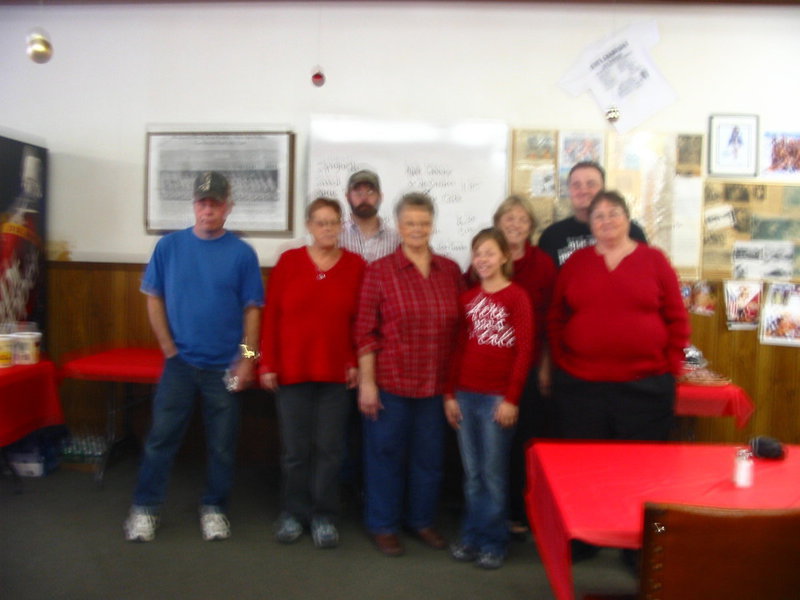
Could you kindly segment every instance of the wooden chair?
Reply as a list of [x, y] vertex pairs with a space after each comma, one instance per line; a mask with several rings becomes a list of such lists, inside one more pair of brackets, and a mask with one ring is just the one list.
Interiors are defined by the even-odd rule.
[[645, 507], [639, 595], [635, 596], [585, 596], [586, 600], [638, 599], [643, 600], [797, 600], [800, 596], [800, 509], [771, 510], [765, 509], [739, 509], [693, 506], [663, 503], [647, 503]]

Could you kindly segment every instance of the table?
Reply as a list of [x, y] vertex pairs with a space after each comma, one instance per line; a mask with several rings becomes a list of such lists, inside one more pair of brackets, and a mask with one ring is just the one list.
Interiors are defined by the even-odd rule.
[[574, 596], [571, 570], [570, 539], [578, 539], [594, 545], [628, 548], [640, 548], [644, 501], [652, 501], [741, 508], [783, 508], [800, 507], [800, 446], [789, 446], [786, 459], [782, 461], [755, 460], [753, 488], [741, 489], [733, 487], [732, 475], [736, 445], [726, 444], [719, 445], [675, 443], [540, 441], [529, 445], [526, 451], [528, 481], [527, 512], [534, 531], [537, 545], [555, 596], [560, 600], [572, 600]]
[[720, 386], [708, 386], [683, 383], [678, 383], [676, 391], [676, 397], [675, 412], [677, 416], [696, 416], [709, 417], [734, 416], [737, 428], [743, 428], [748, 422], [754, 411], [754, 405], [745, 391], [738, 386], [731, 384]]
[[[153, 384], [158, 381], [163, 370], [164, 356], [158, 348], [128, 347], [97, 350], [90, 352], [84, 351], [66, 358], [60, 369], [61, 379], [79, 379], [84, 380], [118, 382], [125, 384], [125, 397], [123, 407], [112, 394], [106, 400], [106, 422], [105, 447], [99, 464], [95, 472], [95, 482], [102, 484], [105, 470], [114, 451], [124, 443], [132, 438], [127, 412], [134, 402], [132, 384]], [[117, 435], [117, 416], [122, 413], [125, 425], [123, 436]]]
[[65, 423], [58, 393], [55, 364], [48, 360], [43, 360], [36, 364], [30, 365], [18, 365], [0, 369], [0, 447], [6, 446], [41, 428]]

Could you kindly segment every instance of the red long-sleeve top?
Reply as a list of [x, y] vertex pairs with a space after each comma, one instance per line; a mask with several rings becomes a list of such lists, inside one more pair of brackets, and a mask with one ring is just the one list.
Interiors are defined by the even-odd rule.
[[[537, 246], [526, 243], [525, 251], [522, 257], [513, 261], [513, 268], [512, 281], [522, 287], [528, 295], [532, 311], [534, 326], [532, 330], [533, 340], [533, 353], [532, 364], [537, 365], [541, 358], [542, 352], [546, 339], [547, 328], [546, 323], [556, 278], [557, 270], [552, 260], [547, 253]], [[465, 274], [465, 280], [469, 288], [477, 283], [477, 276], [471, 266]]]
[[548, 322], [551, 355], [556, 365], [578, 378], [590, 381], [627, 381], [668, 373], [680, 375], [684, 356], [683, 349], [688, 345], [689, 331], [688, 315], [680, 294], [677, 276], [665, 255], [658, 249], [639, 243], [634, 251], [623, 259], [614, 270], [609, 271], [602, 257], [593, 246], [576, 251], [559, 271]]
[[503, 289], [493, 293], [485, 292], [479, 284], [461, 295], [460, 304], [462, 309], [457, 350], [453, 359], [453, 368], [447, 392], [451, 393], [456, 389], [503, 396], [505, 401], [517, 405], [531, 365], [534, 335], [534, 327], [528, 294], [521, 286], [512, 283]]
[[347, 369], [358, 366], [353, 333], [359, 290], [366, 264], [361, 257], [346, 250], [334, 266], [324, 272], [319, 271], [309, 255], [306, 247], [284, 251], [269, 276], [262, 324], [260, 373], [277, 373], [279, 385], [314, 381], [319, 382], [345, 382]]
[[534, 319], [534, 342], [532, 364], [538, 364], [546, 337], [546, 323], [556, 279], [557, 270], [550, 257], [540, 247], [527, 244], [523, 257], [514, 261], [512, 281], [520, 286], [527, 292], [530, 302]]

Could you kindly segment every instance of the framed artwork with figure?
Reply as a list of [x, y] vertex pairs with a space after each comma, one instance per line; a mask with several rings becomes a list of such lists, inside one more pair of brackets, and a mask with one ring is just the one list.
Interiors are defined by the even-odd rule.
[[710, 176], [755, 176], [757, 172], [758, 134], [758, 117], [754, 115], [711, 115], [709, 122], [709, 149], [708, 170]]

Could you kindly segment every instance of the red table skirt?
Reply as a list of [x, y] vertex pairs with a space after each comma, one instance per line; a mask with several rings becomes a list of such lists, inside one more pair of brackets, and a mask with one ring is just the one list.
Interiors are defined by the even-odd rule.
[[744, 428], [754, 412], [754, 405], [745, 391], [736, 385], [730, 384], [719, 386], [707, 386], [682, 383], [677, 385], [675, 411], [678, 416], [696, 416], [709, 417], [734, 416], [737, 428]]
[[41, 428], [65, 423], [57, 388], [56, 369], [53, 363], [47, 359], [33, 365], [19, 365], [0, 369], [0, 446], [6, 446]]

